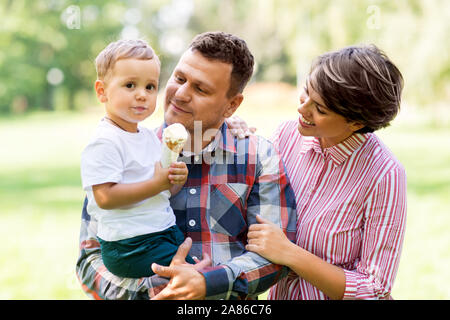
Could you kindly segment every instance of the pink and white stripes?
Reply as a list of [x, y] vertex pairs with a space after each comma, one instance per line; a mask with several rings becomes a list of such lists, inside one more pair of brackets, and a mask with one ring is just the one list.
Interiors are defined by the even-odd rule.
[[[338, 145], [322, 150], [318, 138], [301, 136], [297, 128], [297, 122], [293, 121], [284, 123], [279, 127], [272, 140], [282, 155], [296, 197], [298, 218], [296, 241], [298, 245], [330, 263], [343, 268], [346, 275], [346, 288], [344, 298], [381, 299], [389, 299], [393, 283], [397, 272], [403, 239], [406, 220], [406, 175], [403, 167], [375, 134], [355, 134]], [[283, 279], [270, 290], [269, 299], [328, 299], [323, 293], [297, 275], [293, 274]]]

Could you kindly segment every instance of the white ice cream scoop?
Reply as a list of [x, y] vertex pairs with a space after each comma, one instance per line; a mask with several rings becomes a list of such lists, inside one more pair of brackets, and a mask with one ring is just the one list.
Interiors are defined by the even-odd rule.
[[162, 148], [161, 163], [163, 168], [168, 168], [172, 162], [176, 162], [180, 153], [182, 150], [188, 138], [188, 133], [183, 125], [179, 123], [174, 123], [164, 129], [162, 139]]

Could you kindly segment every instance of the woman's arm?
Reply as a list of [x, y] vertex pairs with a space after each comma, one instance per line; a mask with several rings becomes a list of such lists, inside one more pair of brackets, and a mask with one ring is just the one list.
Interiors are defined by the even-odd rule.
[[247, 250], [255, 252], [275, 263], [288, 266], [301, 277], [316, 287], [329, 297], [333, 299], [384, 299], [389, 298], [398, 267], [404, 234], [406, 214], [406, 177], [403, 169], [397, 168], [386, 175], [373, 191], [366, 204], [364, 231], [359, 262], [354, 270], [349, 270], [330, 264], [304, 249], [290, 242], [276, 225], [258, 217], [259, 224], [251, 225], [249, 229]]
[[323, 292], [332, 299], [342, 299], [345, 289], [345, 272], [340, 268], [328, 263], [320, 258], [298, 246], [290, 241], [279, 227], [267, 220], [257, 215], [258, 224], [251, 225], [249, 229], [247, 250], [257, 253], [274, 263], [288, 266], [293, 271]]

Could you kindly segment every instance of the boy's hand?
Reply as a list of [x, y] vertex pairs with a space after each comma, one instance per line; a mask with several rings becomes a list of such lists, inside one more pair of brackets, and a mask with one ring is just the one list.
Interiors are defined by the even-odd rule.
[[183, 162], [175, 162], [170, 165], [168, 178], [171, 184], [175, 184], [182, 185], [186, 182], [188, 175], [188, 170], [186, 164]]
[[155, 166], [153, 178], [158, 184], [161, 188], [162, 190], [160, 191], [169, 190], [172, 185], [169, 179], [169, 168], [162, 168], [161, 164], [159, 161], [155, 163]]

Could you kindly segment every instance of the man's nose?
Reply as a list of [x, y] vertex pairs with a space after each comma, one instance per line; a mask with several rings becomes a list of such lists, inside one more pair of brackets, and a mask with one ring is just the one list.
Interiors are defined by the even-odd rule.
[[191, 96], [189, 87], [188, 83], [184, 83], [180, 85], [179, 85], [176, 90], [174, 96], [177, 100], [186, 102], [190, 100], [190, 96]]

